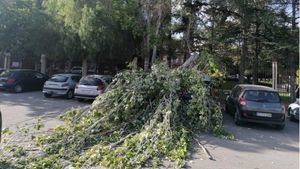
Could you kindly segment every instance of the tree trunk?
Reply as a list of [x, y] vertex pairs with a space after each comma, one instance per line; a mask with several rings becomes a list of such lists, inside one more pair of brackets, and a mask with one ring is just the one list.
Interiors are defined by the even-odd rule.
[[190, 57], [192, 52], [191, 45], [193, 45], [193, 39], [191, 35], [193, 34], [192, 25], [192, 15], [193, 15], [191, 7], [192, 5], [192, 0], [190, 0], [186, 3], [188, 4], [187, 7], [190, 12], [187, 17], [183, 17], [184, 23], [185, 24], [187, 25], [186, 29], [184, 33], [184, 38], [183, 36], [185, 50], [184, 57], [184, 61], [187, 61], [189, 57]]
[[11, 54], [9, 53], [5, 53], [4, 56], [5, 56], [4, 61], [4, 69], [10, 69], [11, 61]]
[[185, 69], [190, 67], [194, 65], [197, 60], [199, 56], [199, 55], [195, 53], [189, 57], [179, 68], [180, 69]]
[[[290, 91], [290, 101], [293, 102], [296, 100], [296, 96], [295, 91], [296, 90], [295, 81], [296, 68], [295, 63], [295, 52], [291, 52], [290, 59], [289, 58], [290, 64], [290, 69], [291, 69], [290, 73], [291, 77], [290, 86], [291, 86]], [[297, 0], [292, 0], [292, 30], [295, 31], [296, 31], [296, 6]]]
[[87, 75], [88, 67], [87, 62], [87, 58], [85, 58], [87, 57], [83, 58], [82, 63], [82, 76], [86, 76]]
[[150, 0], [146, 0], [146, 24], [147, 22], [146, 27], [147, 32], [146, 35], [146, 39], [144, 44], [146, 49], [144, 55], [144, 71], [148, 72], [149, 71], [150, 63], [150, 38], [151, 24], [151, 20], [150, 16], [151, 18], [150, 11]]
[[210, 50], [211, 54], [214, 54], [214, 49], [215, 35], [215, 12], [216, 11], [212, 10], [211, 19], [211, 25], [212, 23], [211, 28], [211, 37], [210, 41], [211, 39], [210, 46]]
[[253, 82], [251, 83], [255, 84], [258, 84], [258, 60], [260, 51], [259, 32], [259, 28], [260, 24], [258, 23], [256, 23], [255, 38], [255, 53], [253, 67], [252, 74], [253, 72]]
[[239, 69], [239, 83], [242, 84], [244, 83], [245, 79], [244, 77], [245, 73], [245, 65], [247, 64], [245, 64], [247, 56], [247, 40], [246, 36], [247, 30], [246, 26], [243, 23], [242, 37], [243, 41], [242, 46], [242, 52], [240, 60]]
[[149, 71], [150, 63], [150, 58], [149, 54], [150, 50], [148, 46], [149, 39], [148, 41], [149, 37], [148, 38], [149, 34], [148, 36], [147, 34], [146, 41], [144, 44], [146, 45], [146, 50], [144, 50], [144, 71], [147, 72]]
[[40, 59], [41, 65], [41, 73], [47, 74], [46, 73], [47, 64], [46, 55], [44, 54], [41, 55], [41, 61]]
[[[159, 4], [158, 15], [157, 23], [155, 33], [156, 38], [160, 37], [159, 36], [159, 31], [161, 26], [162, 12], [162, 4], [163, 6], [162, 1], [163, 0], [159, 0]], [[153, 49], [152, 57], [151, 61], [151, 65], [153, 65], [154, 64], [157, 53], [157, 45], [155, 45]]]

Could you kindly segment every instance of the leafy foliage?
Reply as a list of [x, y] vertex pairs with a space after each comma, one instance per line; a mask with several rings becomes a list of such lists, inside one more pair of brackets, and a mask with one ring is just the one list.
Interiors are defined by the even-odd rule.
[[[71, 110], [61, 117], [66, 123], [55, 128], [51, 134], [36, 136], [36, 144], [42, 149], [44, 158], [62, 159], [69, 160], [72, 166], [78, 168], [99, 165], [109, 168], [127, 168], [156, 167], [166, 160], [174, 161], [174, 167], [181, 167], [185, 165], [185, 161], [195, 132], [211, 132], [220, 136], [231, 136], [222, 128], [222, 115], [219, 107], [210, 96], [207, 95], [207, 90], [198, 71], [194, 69], [188, 70], [169, 70], [165, 65], [155, 65], [151, 73], [146, 73], [141, 70], [128, 70], [118, 74], [106, 93], [97, 98], [89, 110], [85, 111], [77, 109]], [[25, 158], [24, 167], [30, 164], [30, 159]], [[60, 163], [55, 164], [56, 160], [52, 164], [60, 167]], [[40, 163], [40, 157], [36, 159], [36, 163]]]

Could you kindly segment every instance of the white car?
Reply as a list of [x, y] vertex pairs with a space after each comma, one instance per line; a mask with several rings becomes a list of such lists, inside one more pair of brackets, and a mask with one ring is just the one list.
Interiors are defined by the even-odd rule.
[[57, 75], [53, 75], [50, 79], [45, 82], [43, 89], [44, 96], [47, 98], [54, 96], [52, 95], [64, 96], [69, 99], [72, 99], [74, 95], [74, 90], [76, 85], [79, 81], [81, 77], [80, 75], [76, 74], [55, 74]]
[[75, 99], [76, 97], [78, 101], [83, 101], [86, 99], [94, 99], [99, 95], [103, 93], [106, 89], [108, 85], [111, 81], [112, 77], [108, 75], [87, 75], [89, 76], [82, 77], [79, 82], [76, 86], [75, 91]]
[[290, 120], [292, 121], [297, 120], [299, 120], [299, 115], [300, 105], [300, 101], [298, 97], [296, 101], [296, 102], [293, 103], [289, 105], [288, 110], [288, 116], [290, 116]]

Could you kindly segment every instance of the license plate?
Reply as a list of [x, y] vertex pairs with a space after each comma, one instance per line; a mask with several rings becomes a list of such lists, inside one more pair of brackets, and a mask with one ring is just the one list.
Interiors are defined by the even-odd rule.
[[4, 85], [0, 83], [0, 87], [2, 87]]
[[268, 113], [264, 113], [258, 112], [255, 114], [260, 117], [272, 117], [272, 114]]

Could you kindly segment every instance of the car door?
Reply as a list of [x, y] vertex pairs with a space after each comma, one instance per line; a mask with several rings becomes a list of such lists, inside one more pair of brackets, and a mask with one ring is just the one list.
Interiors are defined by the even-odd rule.
[[20, 80], [19, 82], [25, 90], [33, 90], [34, 82], [32, 76], [33, 78], [33, 74], [29, 71], [26, 71], [22, 72], [18, 72], [18, 76]]
[[45, 79], [44, 75], [38, 72], [30, 72], [30, 74], [32, 85], [32, 89], [37, 90], [39, 90], [43, 88], [43, 85], [45, 81]]
[[36, 73], [35, 71], [34, 76], [37, 86], [35, 87], [39, 90], [42, 89], [44, 84], [46, 80], [46, 76], [41, 73], [37, 72]]

